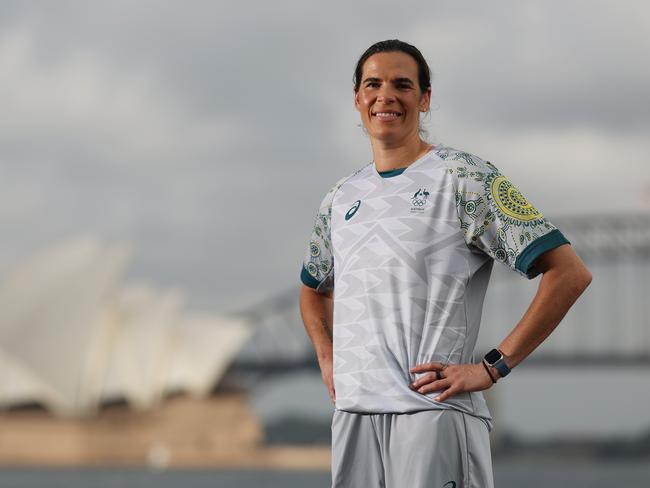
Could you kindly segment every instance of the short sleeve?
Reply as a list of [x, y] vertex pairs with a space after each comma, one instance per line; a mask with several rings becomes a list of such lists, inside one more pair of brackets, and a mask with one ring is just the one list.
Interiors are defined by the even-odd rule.
[[334, 264], [331, 237], [331, 223], [332, 203], [335, 193], [347, 177], [338, 181], [336, 185], [330, 189], [321, 202], [318, 212], [315, 218], [308, 245], [304, 257], [300, 277], [303, 284], [320, 292], [325, 293], [333, 290], [334, 282]]
[[456, 184], [455, 197], [459, 220], [467, 244], [485, 253], [495, 260], [503, 263], [511, 269], [530, 279], [538, 275], [539, 271], [534, 266], [536, 259], [544, 253], [561, 245], [570, 243], [560, 231], [520, 192], [518, 188], [491, 163], [469, 154], [461, 152], [447, 154], [448, 171], [454, 175]]

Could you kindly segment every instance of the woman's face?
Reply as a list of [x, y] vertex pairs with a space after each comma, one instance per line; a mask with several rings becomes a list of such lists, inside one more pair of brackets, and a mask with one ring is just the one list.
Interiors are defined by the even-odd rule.
[[397, 51], [374, 54], [367, 59], [363, 65], [361, 81], [359, 89], [355, 94], [355, 106], [360, 113], [364, 125], [370, 137], [393, 145], [407, 142], [419, 136], [419, 113], [427, 111], [429, 107], [431, 88], [422, 94], [418, 82], [418, 66], [414, 58], [405, 53]]

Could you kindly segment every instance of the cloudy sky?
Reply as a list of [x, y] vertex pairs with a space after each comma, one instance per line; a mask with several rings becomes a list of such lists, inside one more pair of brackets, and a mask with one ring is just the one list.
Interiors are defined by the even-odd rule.
[[0, 2], [0, 188], [0, 273], [5, 274], [22, 258], [49, 245], [89, 231], [110, 242], [131, 241], [134, 251], [128, 278], [187, 289], [192, 309], [233, 311], [297, 284], [300, 265], [314, 215], [322, 196], [335, 181], [373, 159], [352, 103], [352, 73], [357, 58], [372, 42], [395, 37], [419, 46], [434, 71], [432, 112], [427, 121], [431, 140], [474, 153], [495, 163], [546, 216], [615, 214], [650, 210], [650, 6], [641, 1], [548, 1], [308, 2], [301, 0], [242, 2], [208, 1]]

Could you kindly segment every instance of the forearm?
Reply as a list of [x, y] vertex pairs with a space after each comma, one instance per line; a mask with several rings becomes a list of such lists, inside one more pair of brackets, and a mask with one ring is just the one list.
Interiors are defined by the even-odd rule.
[[312, 343], [319, 362], [332, 359], [333, 347], [333, 336], [332, 331], [333, 315], [333, 309], [331, 296], [318, 293], [310, 288], [303, 285], [300, 294], [300, 306], [301, 316], [307, 333]]
[[520, 321], [498, 347], [505, 355], [506, 362], [511, 369], [521, 362], [545, 340], [557, 326], [591, 281], [591, 275], [582, 262], [575, 254], [568, 254], [566, 249], [554, 255], [563, 259], [556, 262], [549, 261], [541, 280], [536, 295]]

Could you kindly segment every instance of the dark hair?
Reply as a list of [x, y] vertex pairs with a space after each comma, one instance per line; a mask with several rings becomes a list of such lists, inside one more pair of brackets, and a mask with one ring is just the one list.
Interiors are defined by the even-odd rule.
[[414, 58], [418, 66], [418, 80], [420, 89], [424, 93], [431, 85], [431, 71], [426, 61], [420, 51], [414, 46], [399, 40], [393, 39], [378, 42], [369, 47], [358, 60], [353, 77], [354, 89], [355, 93], [359, 90], [362, 76], [363, 65], [368, 58], [375, 54], [383, 52], [393, 52], [397, 51], [405, 53]]

